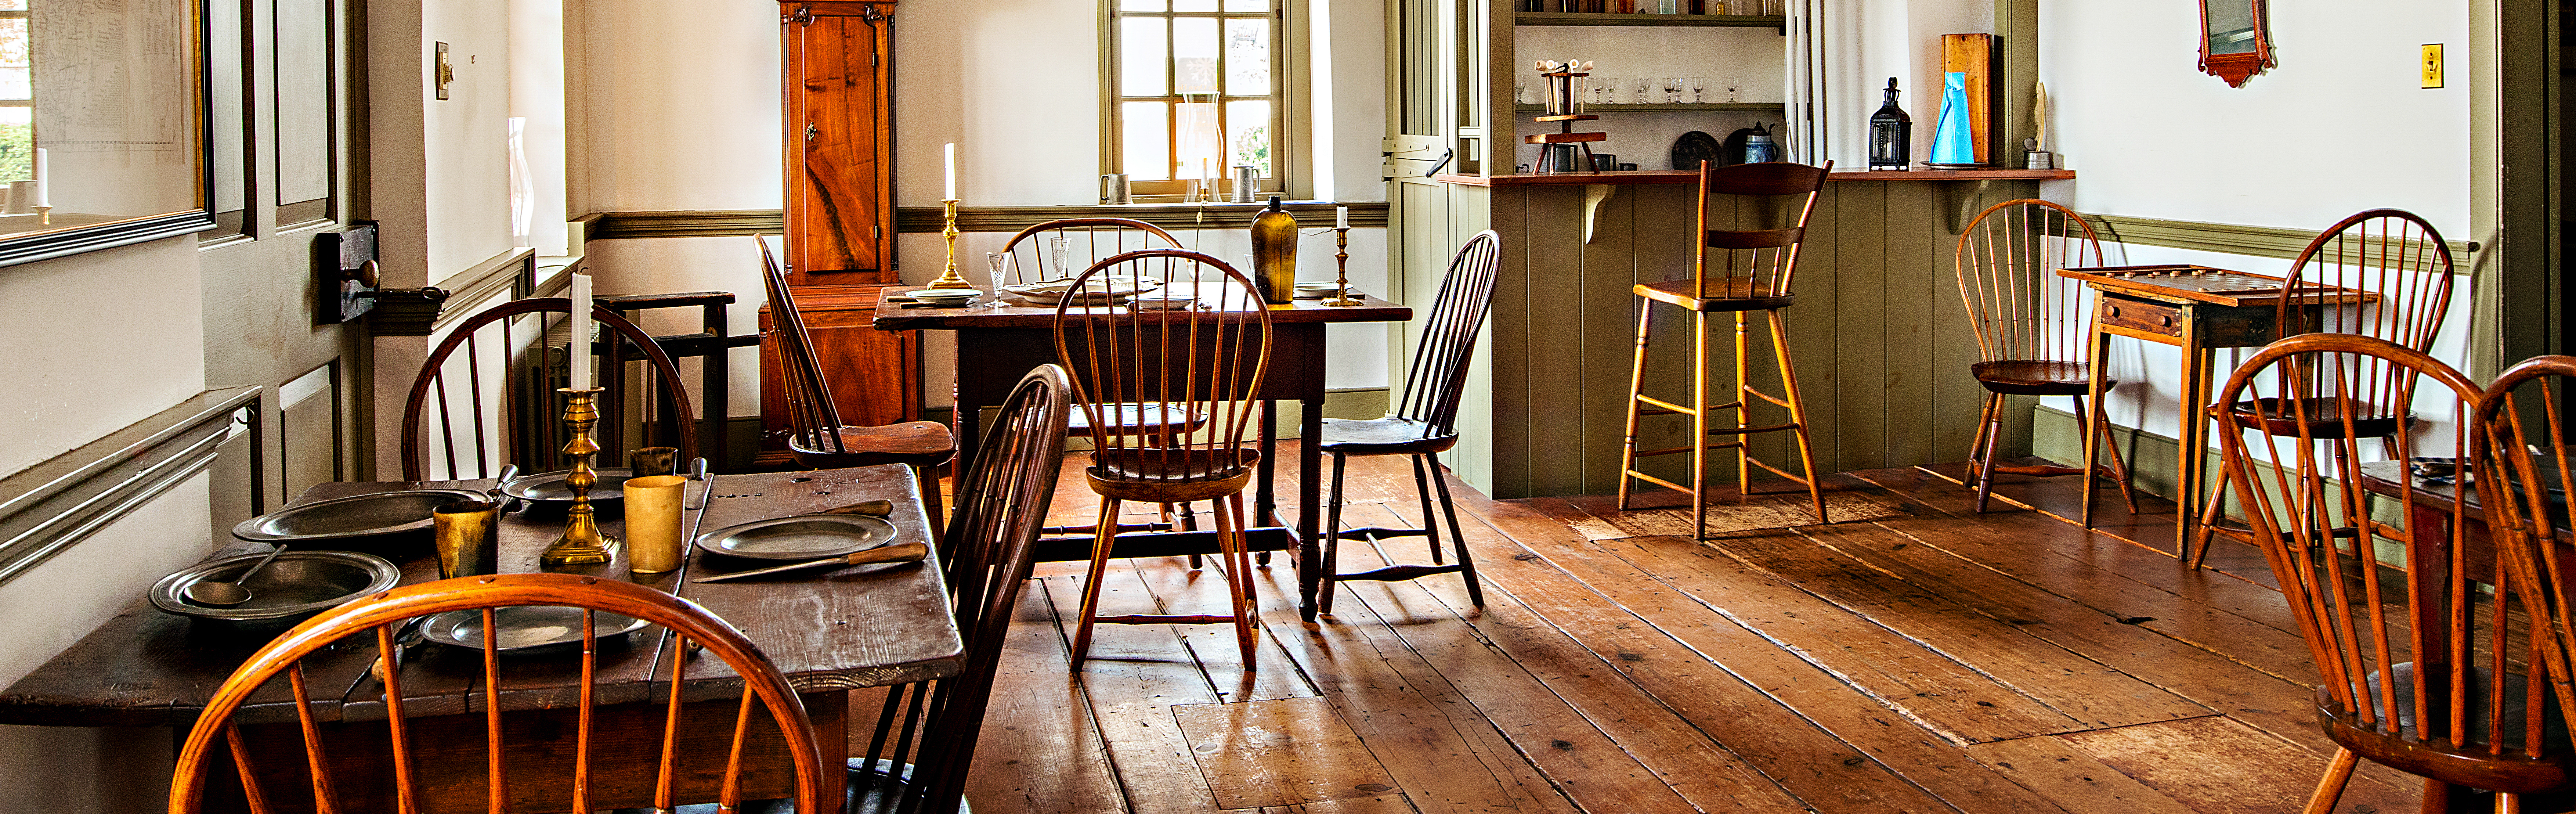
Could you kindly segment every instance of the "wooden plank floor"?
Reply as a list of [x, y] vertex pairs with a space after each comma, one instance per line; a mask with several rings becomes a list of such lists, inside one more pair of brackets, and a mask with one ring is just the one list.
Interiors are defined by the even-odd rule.
[[[1023, 597], [968, 791], [978, 811], [1111, 812], [1971, 812], [2273, 812], [2297, 810], [2334, 749], [2312, 725], [2311, 669], [2284, 605], [2252, 549], [2223, 542], [2208, 571], [2186, 573], [2171, 555], [2172, 506], [2144, 495], [2134, 516], [2108, 491], [2098, 497], [2099, 532], [2075, 526], [2073, 480], [2005, 479], [1991, 514], [1975, 514], [1972, 493], [1928, 470], [1879, 470], [1830, 477], [1833, 525], [1804, 525], [1804, 495], [1730, 499], [1712, 515], [1720, 539], [1693, 543], [1684, 510], [1614, 511], [1608, 498], [1489, 500], [1453, 481], [1487, 602], [1476, 609], [1453, 574], [1400, 583], [1349, 583], [1319, 625], [1297, 619], [1294, 568], [1285, 557], [1255, 572], [1264, 625], [1254, 671], [1241, 664], [1230, 626], [1102, 626], [1086, 669], [1070, 672], [1066, 649], [1083, 576], [1079, 563], [1041, 564]], [[1103, 585], [1106, 612], [1224, 613], [1223, 574], [1176, 558], [1117, 562]], [[1419, 524], [1409, 468], [1396, 459], [1354, 459], [1347, 526]], [[2412, 812], [2421, 791], [2411, 778], [2364, 763], [2340, 811]], [[1421, 541], [1346, 545], [1344, 571], [1427, 559]], [[1089, 524], [1098, 504], [1081, 484], [1076, 456], [1054, 506], [1057, 523]]]

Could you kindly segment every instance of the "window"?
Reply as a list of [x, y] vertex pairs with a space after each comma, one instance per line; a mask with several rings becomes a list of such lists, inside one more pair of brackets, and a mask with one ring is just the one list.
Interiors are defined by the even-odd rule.
[[1233, 166], [1253, 166], [1262, 192], [1283, 192], [1289, 163], [1286, 48], [1281, 0], [1107, 0], [1103, 40], [1103, 172], [1125, 172], [1138, 195], [1185, 196], [1194, 181], [1212, 179], [1211, 189], [1220, 195], [1231, 192]]
[[0, 0], [0, 181], [32, 180], [33, 176], [33, 89], [28, 0]]

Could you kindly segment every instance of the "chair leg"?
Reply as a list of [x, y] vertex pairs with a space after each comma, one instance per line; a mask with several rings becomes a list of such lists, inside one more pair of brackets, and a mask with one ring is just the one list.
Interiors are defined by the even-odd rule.
[[1995, 466], [1995, 458], [2001, 432], [2002, 395], [1990, 393], [1987, 400], [1988, 406], [1985, 412], [1985, 429], [1980, 434], [1986, 443], [1978, 456], [1977, 471], [1975, 475], [1976, 513], [1982, 514], [1987, 512]]
[[[2347, 749], [2338, 748], [2326, 772], [2303, 810], [2303, 814], [2332, 814], [2335, 807], [2357, 764], [2359, 756]], [[2427, 802], [2433, 799], [2428, 790]]]
[[[1196, 530], [1188, 503], [1175, 504], [1165, 503], [1159, 507], [1160, 520], [1173, 529], [1182, 530], [1185, 524], [1189, 527], [1186, 530]], [[1187, 556], [1190, 570], [1201, 570], [1204, 566], [1202, 555], [1194, 553]]]
[[1650, 331], [1652, 301], [1639, 299], [1638, 330], [1626, 414], [1624, 438], [1620, 464], [1621, 475], [1617, 489], [1617, 509], [1624, 511], [1629, 509], [1634, 480], [1628, 473], [1635, 471], [1639, 424], [1642, 416], [1641, 397]]
[[[1734, 424], [1738, 429], [1753, 425], [1747, 319], [1743, 311], [1732, 314], [1734, 326], [1733, 349], [1733, 377]], [[1751, 470], [1749, 436], [1740, 433], [1735, 436], [1738, 495], [1745, 498], [1751, 496], [1750, 481]], [[1704, 444], [1707, 439], [1703, 437], [1697, 440]]]
[[1705, 534], [1707, 477], [1706, 462], [1709, 412], [1708, 385], [1708, 313], [1692, 312], [1691, 366], [1689, 382], [1692, 411], [1688, 442], [1691, 447], [1691, 501], [1693, 517], [1693, 539], [1703, 539]]
[[1323, 547], [1317, 603], [1318, 614], [1330, 614], [1337, 591], [1338, 575], [1338, 550], [1341, 537], [1341, 514], [1344, 498], [1344, 479], [1347, 456], [1337, 453], [1332, 455], [1332, 472], [1326, 506], [1326, 520], [1321, 534]]
[[[2125, 504], [2132, 515], [2138, 514], [2138, 510], [2130, 471], [2110, 435], [2110, 429], [2105, 416], [2100, 413], [2100, 404], [2096, 401], [2089, 410], [2084, 396], [2074, 396], [2079, 426], [2089, 440], [2098, 432], [2102, 448], [2109, 452], [2115, 481], [2121, 491]], [[2087, 472], [2086, 491], [2090, 494], [2092, 473]]]
[[1226, 575], [1234, 613], [1234, 620], [1244, 672], [1256, 671], [1257, 632], [1253, 623], [1254, 603], [1252, 592], [1252, 564], [1242, 532], [1244, 511], [1241, 494], [1237, 493], [1222, 499], [1223, 506], [1216, 512], [1219, 525], [1220, 543], [1226, 563]]
[[[1480, 583], [1455, 510], [1453, 498], [1435, 453], [1425, 453], [1431, 478], [1438, 491], [1439, 506], [1449, 525], [1452, 543], [1466, 589], [1473, 605], [1480, 608], [1484, 605]], [[1427, 528], [1433, 523], [1427, 505], [1423, 517]]]
[[1821, 496], [1821, 481], [1813, 459], [1809, 425], [1803, 410], [1803, 400], [1791, 359], [1789, 342], [1785, 327], [1785, 318], [1775, 310], [1766, 312], [1770, 321], [1770, 332], [1790, 414], [1802, 467], [1819, 524], [1831, 523]]
[[1075, 638], [1072, 648], [1072, 664], [1078, 670], [1087, 658], [1109, 556], [1115, 539], [1120, 500], [1104, 497], [1094, 545], [1083, 592]]
[[1974, 431], [1966, 460], [1972, 472], [1984, 447], [1990, 423], [1999, 399], [1999, 395], [1990, 391], [1982, 398], [1980, 416]]
[[[1430, 487], [1425, 479], [1425, 468], [1422, 456], [1412, 456], [1412, 462], [1418, 497], [1423, 507], [1424, 530], [1428, 543], [1430, 558], [1435, 565], [1443, 563], [1443, 556], [1440, 546], [1440, 535], [1437, 525], [1431, 522], [1429, 511], [1432, 507]], [[1438, 477], [1437, 470], [1433, 468], [1431, 476], [1434, 480]]]

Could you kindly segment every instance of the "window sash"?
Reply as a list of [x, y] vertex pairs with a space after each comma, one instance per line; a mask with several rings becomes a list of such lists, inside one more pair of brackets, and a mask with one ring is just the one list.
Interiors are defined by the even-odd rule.
[[[1136, 195], [1182, 196], [1186, 191], [1191, 171], [1181, 163], [1181, 104], [1211, 103], [1215, 132], [1224, 152], [1231, 154], [1240, 125], [1230, 111], [1239, 102], [1267, 102], [1270, 110], [1264, 125], [1269, 145], [1268, 171], [1260, 177], [1259, 193], [1280, 193], [1287, 189], [1288, 163], [1290, 60], [1284, 3], [1270, 0], [1266, 11], [1121, 11], [1121, 0], [1102, 0], [1101, 77], [1102, 172], [1140, 174], [1127, 166], [1126, 109], [1131, 103], [1157, 104], [1164, 110], [1163, 180], [1134, 180], [1131, 185]], [[1217, 25], [1215, 93], [1178, 94], [1179, 58], [1171, 22], [1186, 19], [1209, 19]], [[1232, 56], [1226, 46], [1225, 20], [1266, 20], [1269, 91], [1263, 94], [1227, 93]], [[1161, 94], [1127, 94], [1124, 77], [1126, 20], [1162, 20], [1163, 85]], [[1221, 193], [1230, 188], [1233, 161], [1229, 158], [1213, 169]]]

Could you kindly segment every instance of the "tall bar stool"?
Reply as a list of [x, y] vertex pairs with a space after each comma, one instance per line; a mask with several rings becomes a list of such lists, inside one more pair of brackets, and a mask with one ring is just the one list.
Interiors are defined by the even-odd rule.
[[[1109, 274], [1136, 275], [1167, 287], [1194, 286], [1204, 310], [1132, 310], [1122, 307], [1084, 307], [1073, 296], [1062, 299], [1053, 322], [1059, 357], [1074, 379], [1077, 403], [1095, 427], [1112, 426], [1106, 415], [1126, 404], [1153, 404], [1161, 410], [1206, 416], [1206, 424], [1194, 431], [1150, 435], [1097, 432], [1085, 481], [1103, 499], [1071, 657], [1077, 668], [1087, 659], [1094, 624], [1234, 624], [1246, 671], [1253, 669], [1257, 637], [1242, 491], [1256, 474], [1261, 451], [1243, 445], [1259, 406], [1253, 400], [1265, 375], [1272, 332], [1267, 308], [1248, 277], [1214, 257], [1182, 249], [1151, 249], [1121, 254], [1098, 262], [1074, 280], [1076, 291]], [[1122, 501], [1168, 504], [1211, 501], [1223, 568], [1233, 610], [1233, 615], [1098, 615], [1101, 583], [1113, 552]]]
[[[2303, 250], [2287, 276], [2275, 323], [2281, 338], [2309, 332], [2359, 335], [2379, 339], [2419, 353], [2429, 352], [2446, 316], [2454, 285], [2453, 256], [2436, 228], [2419, 216], [2399, 209], [2377, 209], [2351, 215], [2324, 231]], [[2380, 368], [2384, 378], [2356, 382], [2356, 388], [2340, 392], [2323, 389], [2319, 378], [2284, 374], [2257, 384], [2246, 399], [2209, 405], [2212, 416], [2232, 411], [2240, 422], [2260, 411], [2280, 417], [2296, 414], [2315, 424], [2307, 433], [2319, 437], [2381, 438], [2383, 449], [2393, 454], [2413, 417], [2408, 404], [2415, 390], [2417, 373], [2400, 365]], [[2201, 568], [2214, 535], [2223, 534], [2249, 544], [2256, 542], [2252, 530], [2223, 525], [2223, 489], [2212, 489], [2199, 515], [2192, 535], [2189, 568]], [[2370, 299], [2359, 303], [2340, 303], [2356, 290]], [[2342, 528], [2340, 534], [2361, 538], [2363, 526]], [[2218, 483], [2226, 483], [2232, 462], [2223, 465]], [[2300, 410], [2289, 409], [2284, 400], [2301, 400]], [[2311, 324], [2304, 315], [2311, 309], [2318, 314]], [[2339, 454], [2353, 446], [2335, 445]]]
[[[2085, 289], [2055, 274], [2060, 268], [2104, 266], [2099, 240], [2091, 225], [2070, 209], [2045, 200], [2021, 199], [1997, 204], [1981, 212], [1961, 235], [1954, 255], [1958, 286], [1977, 338], [1981, 359], [1970, 371], [1987, 393], [1969, 457], [1978, 513], [1985, 512], [1995, 473], [2041, 476], [2085, 474], [2083, 469], [2053, 466], [1997, 467], [1993, 459], [1999, 442], [2006, 396], [2072, 396], [2081, 432], [2108, 434], [2099, 403], [2086, 405], [2090, 371], [2086, 350], [2090, 327], [2084, 312]], [[2126, 467], [2113, 447], [2113, 477], [2134, 515], [2137, 510]]]
[[[1782, 310], [1794, 302], [1791, 286], [1804, 229], [1833, 162], [1820, 167], [1774, 161], [1717, 168], [1702, 162], [1694, 225], [1695, 243], [1690, 278], [1634, 286], [1640, 301], [1639, 329], [1622, 453], [1618, 508], [1628, 510], [1634, 482], [1640, 480], [1690, 494], [1696, 538], [1705, 538], [1708, 449], [1736, 449], [1739, 491], [1749, 490], [1753, 466], [1802, 484], [1809, 492], [1819, 523], [1828, 522], [1809, 444], [1809, 431], [1791, 362]], [[1679, 306], [1691, 314], [1692, 338], [1689, 407], [1643, 394], [1652, 313], [1657, 302]], [[1709, 318], [1720, 313], [1733, 314], [1735, 400], [1720, 404], [1708, 403]], [[1764, 316], [1785, 393], [1776, 397], [1753, 388], [1746, 332], [1748, 316], [1756, 311]], [[1641, 418], [1664, 415], [1690, 416], [1690, 441], [1682, 447], [1641, 451], [1636, 447]], [[1793, 432], [1804, 476], [1796, 475], [1753, 457], [1744, 436], [1779, 431]], [[1689, 487], [1637, 471], [1637, 458], [1683, 453], [1692, 456]], [[1787, 423], [1754, 426], [1750, 406], [1755, 398], [1789, 411]], [[1732, 223], [1762, 228], [1711, 229], [1712, 196], [1727, 196]], [[1733, 427], [1710, 427], [1710, 412], [1733, 410]], [[1795, 222], [1779, 225], [1791, 200], [1796, 208]], [[1736, 436], [1733, 440], [1710, 444], [1710, 435]]]
[[[1473, 605], [1483, 607], [1481, 590], [1437, 456], [1459, 441], [1454, 425], [1479, 329], [1489, 313], [1500, 249], [1499, 235], [1489, 229], [1471, 238], [1453, 258], [1419, 342], [1401, 403], [1384, 418], [1364, 420], [1324, 419], [1320, 450], [1332, 457], [1331, 489], [1327, 504], [1319, 610], [1330, 614], [1337, 582], [1345, 580], [1403, 580], [1444, 573], [1461, 573]], [[1345, 465], [1350, 456], [1406, 455], [1411, 458], [1422, 514], [1422, 528], [1399, 529], [1372, 527], [1340, 531]], [[1339, 542], [1346, 537], [1372, 541], [1415, 536], [1426, 537], [1433, 565], [1396, 565], [1345, 575], [1337, 571]], [[1440, 513], [1446, 520], [1457, 563], [1443, 565], [1439, 521], [1432, 515], [1435, 485]]]

